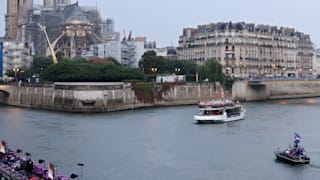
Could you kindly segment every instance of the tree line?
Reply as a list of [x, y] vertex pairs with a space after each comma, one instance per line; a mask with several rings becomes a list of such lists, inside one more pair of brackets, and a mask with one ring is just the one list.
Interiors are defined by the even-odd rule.
[[[223, 73], [221, 64], [214, 59], [209, 59], [202, 66], [192, 61], [167, 59], [161, 56], [157, 56], [154, 51], [149, 51], [144, 54], [139, 62], [139, 68], [130, 68], [120, 65], [117, 61], [112, 58], [89, 60], [82, 58], [76, 58], [72, 59], [60, 58], [59, 63], [53, 65], [50, 57], [34, 57], [33, 62], [30, 68], [20, 68], [24, 70], [18, 73], [20, 79], [25, 79], [37, 75], [44, 81], [54, 82], [58, 81], [63, 82], [86, 82], [91, 81], [100, 82], [131, 81], [150, 81], [158, 74], [168, 74], [185, 75], [188, 82], [189, 81], [197, 81], [219, 82], [224, 85], [228, 86], [229, 80]], [[7, 75], [12, 77], [16, 75], [13, 70], [7, 71]]]

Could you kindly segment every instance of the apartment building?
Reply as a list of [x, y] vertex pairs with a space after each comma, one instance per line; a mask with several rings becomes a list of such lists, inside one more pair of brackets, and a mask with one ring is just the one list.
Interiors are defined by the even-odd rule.
[[179, 45], [177, 49], [177, 57], [181, 60], [192, 60], [202, 65], [206, 60], [213, 58], [217, 60], [223, 67], [224, 73], [236, 77], [265, 76], [293, 76], [295, 77], [308, 75], [313, 72], [312, 60], [314, 55], [313, 44], [309, 36], [292, 28], [281, 27], [266, 25], [257, 25], [243, 22], [233, 23], [232, 22], [214, 23], [204, 25], [200, 25], [196, 28], [184, 28], [183, 33], [179, 38]]
[[8, 70], [19, 69], [17, 70], [21, 71], [30, 67], [32, 62], [32, 48], [27, 43], [16, 41], [3, 41], [1, 44], [3, 45], [2, 50], [3, 55], [2, 70], [2, 77], [6, 77], [6, 75], [5, 75]]

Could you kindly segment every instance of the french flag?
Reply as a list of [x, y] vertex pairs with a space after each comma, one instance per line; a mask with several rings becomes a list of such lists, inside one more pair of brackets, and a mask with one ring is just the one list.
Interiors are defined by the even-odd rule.
[[234, 54], [234, 51], [230, 50], [225, 50], [225, 54]]
[[299, 134], [295, 132], [294, 135], [295, 140], [299, 140], [300, 141], [302, 139], [300, 135]]

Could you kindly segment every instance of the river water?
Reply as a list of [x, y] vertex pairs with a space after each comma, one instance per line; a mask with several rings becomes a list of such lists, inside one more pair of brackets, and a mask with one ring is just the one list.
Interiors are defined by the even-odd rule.
[[[197, 111], [197, 106], [188, 106], [142, 109], [138, 110], [96, 114], [77, 114], [38, 110], [4, 106], [0, 106], [0, 139], [7, 141], [9, 148], [14, 149], [19, 148], [31, 153], [34, 160], [44, 159], [57, 165], [57, 171], [68, 176], [72, 173], [82, 176], [84, 180], [212, 180], [216, 179], [221, 180], [268, 180], [272, 179], [283, 180], [320, 179], [320, 99], [297, 99], [265, 102], [243, 103], [247, 111], [245, 120], [238, 121], [222, 124], [199, 125], [194, 123], [193, 116]], [[289, 165], [276, 161], [273, 152], [277, 147], [286, 148], [293, 139], [294, 132], [298, 132], [302, 137], [302, 144], [311, 158], [311, 165], [295, 166]], [[83, 162], [83, 167], [76, 165]]]

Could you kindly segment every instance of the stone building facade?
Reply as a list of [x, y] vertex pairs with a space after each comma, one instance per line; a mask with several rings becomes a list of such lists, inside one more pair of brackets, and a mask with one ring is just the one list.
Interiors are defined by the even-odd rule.
[[195, 61], [199, 64], [203, 64], [207, 59], [215, 58], [218, 62], [222, 64], [224, 72], [229, 75], [235, 77], [264, 76], [288, 76], [301, 77], [306, 76], [313, 71], [312, 61], [314, 53], [313, 46], [309, 35], [296, 31], [293, 28], [279, 27], [267, 25], [260, 25], [250, 24], [242, 22], [236, 23], [228, 22], [230, 23], [213, 23], [204, 25], [200, 25], [196, 28], [184, 28], [183, 33], [179, 38], [179, 45], [177, 49], [177, 57], [181, 60], [190, 60]]
[[15, 69], [17, 69], [16, 76], [20, 73], [17, 71], [22, 71], [29, 68], [31, 66], [32, 60], [32, 47], [30, 47], [28, 43], [25, 43], [17, 41], [4, 41], [3, 44], [3, 62], [2, 66], [3, 66], [2, 72], [3, 78], [4, 78], [8, 77], [5, 75], [7, 71]]

